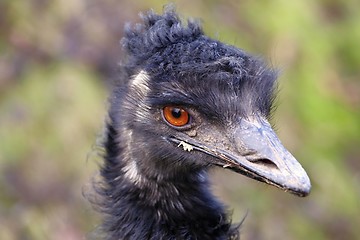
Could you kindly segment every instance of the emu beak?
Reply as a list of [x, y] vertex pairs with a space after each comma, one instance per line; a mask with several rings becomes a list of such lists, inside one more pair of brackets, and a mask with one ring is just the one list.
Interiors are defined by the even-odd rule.
[[181, 137], [170, 137], [168, 140], [178, 145], [178, 147], [182, 146], [185, 151], [191, 151], [193, 150], [202, 152], [213, 157], [212, 164], [227, 168], [259, 181], [269, 184], [302, 197], [306, 196], [310, 193], [311, 185], [310, 180], [305, 171], [297, 160], [283, 146], [268, 122], [261, 117], [253, 117], [248, 119], [242, 118], [239, 123], [226, 134], [211, 124], [204, 126], [202, 131], [198, 129], [201, 134], [198, 134], [197, 138]]
[[296, 159], [283, 146], [268, 122], [264, 119], [260, 117], [255, 117], [248, 119], [242, 119], [239, 125], [233, 133], [232, 143], [237, 151], [242, 157], [230, 154], [225, 154], [231, 168], [235, 171], [240, 172], [254, 179], [273, 185], [302, 197], [306, 196], [310, 193], [311, 185], [309, 178], [305, 171]]

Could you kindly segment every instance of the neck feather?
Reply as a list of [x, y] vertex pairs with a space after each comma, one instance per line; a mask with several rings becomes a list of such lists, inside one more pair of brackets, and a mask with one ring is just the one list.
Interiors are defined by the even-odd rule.
[[232, 226], [227, 218], [224, 206], [218, 202], [210, 192], [206, 170], [199, 170], [171, 179], [150, 179], [143, 175], [135, 167], [132, 159], [121, 158], [122, 150], [116, 142], [115, 130], [109, 125], [106, 146], [107, 154], [101, 173], [104, 180], [100, 190], [103, 200], [101, 207], [105, 215], [103, 226], [103, 231], [107, 234], [106, 239], [230, 239], [238, 239], [238, 229]]

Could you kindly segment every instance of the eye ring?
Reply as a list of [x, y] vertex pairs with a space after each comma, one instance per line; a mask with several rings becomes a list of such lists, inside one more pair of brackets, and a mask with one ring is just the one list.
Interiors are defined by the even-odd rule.
[[176, 128], [180, 128], [184, 127], [190, 123], [190, 119], [191, 117], [187, 110], [183, 109], [185, 108], [174, 106], [165, 106], [162, 110], [162, 115], [165, 121], [171, 126]]

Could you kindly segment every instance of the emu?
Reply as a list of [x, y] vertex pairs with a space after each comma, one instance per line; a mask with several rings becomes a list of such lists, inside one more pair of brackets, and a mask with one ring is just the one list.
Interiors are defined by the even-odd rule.
[[106, 235], [105, 239], [129, 239], [133, 240], [152, 239], [176, 240], [239, 239], [239, 224], [232, 224], [225, 206], [211, 194], [207, 172], [214, 167], [225, 168], [300, 196], [308, 196], [311, 186], [310, 181], [305, 171], [297, 161], [283, 146], [271, 127], [269, 121], [276, 92], [276, 84], [277, 72], [266, 65], [261, 59], [254, 57], [240, 49], [210, 38], [204, 34], [198, 21], [189, 20], [186, 24], [182, 23], [174, 9], [165, 9], [162, 14], [156, 14], [152, 10], [142, 15], [143, 24], [125, 26], [125, 36], [121, 42], [127, 55], [122, 64], [121, 76], [110, 98], [109, 116], [107, 122], [106, 138], [104, 145], [106, 152], [100, 172], [102, 182], [95, 187], [101, 195], [101, 211], [105, 214], [101, 229]]

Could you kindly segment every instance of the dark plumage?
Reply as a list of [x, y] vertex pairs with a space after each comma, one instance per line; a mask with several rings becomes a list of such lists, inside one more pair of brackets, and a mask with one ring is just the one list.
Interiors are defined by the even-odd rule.
[[200, 240], [213, 239], [239, 239], [238, 225], [232, 226], [225, 207], [210, 193], [207, 173], [208, 169], [215, 166], [227, 168], [257, 180], [268, 183], [301, 196], [307, 195], [310, 190], [310, 182], [305, 172], [292, 156], [281, 144], [266, 119], [270, 116], [275, 87], [276, 72], [268, 67], [260, 60], [238, 49], [205, 36], [199, 24], [191, 20], [184, 26], [171, 8], [160, 15], [150, 12], [143, 16], [144, 23], [126, 27], [126, 37], [121, 41], [128, 57], [123, 64], [121, 82], [114, 90], [110, 99], [109, 119], [107, 125], [106, 153], [104, 165], [101, 170], [102, 184], [97, 187], [103, 197], [100, 205], [105, 215], [103, 229], [108, 239], [196, 239]]

